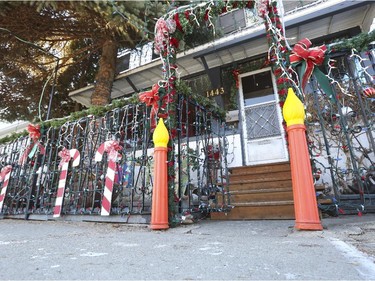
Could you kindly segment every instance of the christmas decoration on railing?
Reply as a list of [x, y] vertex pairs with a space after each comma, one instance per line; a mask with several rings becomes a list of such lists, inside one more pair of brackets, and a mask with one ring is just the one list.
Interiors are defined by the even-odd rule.
[[3, 183], [0, 194], [0, 214], [2, 211], [4, 202], [8, 186], [12, 169], [12, 167], [11, 165], [7, 165], [1, 169], [0, 176], [0, 183]]
[[235, 81], [236, 90], [237, 89], [239, 89], [239, 75], [240, 73], [238, 69], [234, 69], [233, 71], [232, 69], [232, 74]]
[[375, 91], [374, 87], [367, 87], [367, 88], [363, 90], [363, 96], [367, 98], [375, 98]]
[[[164, 96], [159, 98], [165, 101], [165, 110], [161, 113], [165, 119], [170, 113], [170, 111], [176, 110], [168, 108], [174, 104], [175, 87], [175, 83], [178, 77], [178, 68], [176, 62], [176, 56], [180, 41], [193, 32], [194, 28], [198, 28], [204, 25], [210, 28], [214, 31], [213, 19], [220, 14], [228, 12], [234, 9], [243, 8], [254, 8], [256, 1], [210, 1], [205, 3], [186, 5], [172, 10], [163, 17], [158, 20], [155, 27], [155, 53], [160, 54], [163, 65], [163, 74], [166, 92]], [[173, 118], [167, 118], [166, 123], [167, 127], [174, 125], [168, 123], [174, 123]]]
[[22, 165], [26, 163], [28, 157], [30, 159], [34, 156], [38, 149], [39, 149], [40, 154], [44, 154], [45, 153], [45, 149], [43, 145], [39, 142], [39, 139], [41, 135], [40, 128], [41, 128], [39, 124], [35, 125], [30, 124], [27, 126], [27, 130], [29, 133], [29, 137], [32, 143], [28, 145], [25, 150], [21, 155], [20, 159], [19, 160], [19, 164]]
[[271, 65], [276, 79], [278, 93], [280, 106], [283, 107], [287, 95], [287, 90], [294, 81], [290, 78], [292, 70], [289, 67], [289, 52], [286, 41], [285, 34], [277, 6], [278, 2], [276, 1], [261, 0], [258, 9], [258, 13], [264, 20], [269, 47], [268, 52], [268, 59], [267, 64]]
[[327, 76], [323, 73], [320, 70], [317, 66], [324, 64], [326, 65], [328, 61], [325, 54], [328, 48], [324, 45], [317, 47], [310, 48], [312, 44], [309, 39], [305, 38], [296, 43], [294, 47], [290, 56], [290, 62], [293, 68], [297, 68], [297, 66], [301, 66], [299, 76], [301, 79], [300, 88], [303, 94], [304, 90], [311, 76], [313, 73], [315, 77], [323, 90], [328, 96], [331, 100], [334, 96], [334, 94], [332, 89], [331, 84]]
[[[170, 136], [168, 147], [168, 181], [170, 194], [169, 195], [170, 201], [173, 201], [175, 197], [174, 192], [175, 173], [174, 154], [174, 143], [177, 132], [172, 129], [176, 128], [176, 83], [178, 76], [178, 67], [176, 63], [177, 50], [178, 50], [180, 41], [187, 35], [192, 33], [194, 27], [198, 27], [202, 24], [213, 28], [213, 17], [224, 11], [239, 7], [239, 3], [234, 5], [230, 1], [222, 2], [209, 1], [211, 2], [194, 5], [189, 5], [183, 6], [171, 11], [157, 21], [155, 28], [155, 49], [157, 54], [160, 54], [163, 65], [162, 67], [163, 73], [163, 82], [165, 93], [159, 94], [159, 111], [158, 116], [165, 119], [165, 125], [167, 126]], [[249, 2], [243, 3], [242, 1], [242, 6], [246, 6]]]
[[101, 216], [109, 216], [111, 211], [112, 197], [114, 183], [116, 170], [116, 162], [120, 160], [122, 156], [118, 151], [122, 151], [122, 147], [119, 145], [118, 141], [110, 140], [111, 141], [106, 141], [100, 145], [95, 155], [95, 162], [101, 162], [103, 158], [103, 154], [106, 153], [108, 154], [108, 165], [106, 173], [105, 184], [102, 200], [101, 206]]
[[336, 52], [340, 51], [349, 52], [354, 49], [358, 51], [359, 52], [368, 50], [370, 44], [375, 41], [375, 30], [374, 30], [370, 32], [364, 32], [357, 35], [353, 37], [346, 39], [338, 39], [334, 42], [330, 44], [329, 48], [331, 52]]
[[156, 125], [156, 119], [155, 119], [159, 109], [159, 99], [160, 101], [159, 95], [159, 91], [160, 87], [158, 84], [154, 84], [151, 90], [150, 91], [142, 92], [139, 95], [139, 100], [144, 103], [148, 106], [151, 106], [151, 112], [150, 116], [151, 124], [151, 128], [155, 129]]
[[72, 167], [76, 167], [79, 165], [80, 161], [80, 152], [76, 149], [68, 149], [64, 147], [63, 148], [58, 154], [58, 155], [61, 159], [59, 166], [60, 174], [57, 192], [55, 204], [53, 217], [60, 217], [62, 209], [66, 183], [68, 172], [69, 164], [71, 159], [73, 159]]
[[[371, 75], [368, 71], [369, 66], [365, 66], [366, 61], [370, 60], [370, 56], [368, 59], [360, 53], [354, 48], [350, 50], [346, 49], [341, 50], [346, 54], [348, 58], [348, 63], [353, 62], [353, 70], [356, 74], [358, 79], [356, 80], [359, 85], [363, 90], [361, 94], [364, 98], [371, 96], [371, 90], [365, 90], [367, 89], [371, 89], [374, 82], [375, 77]], [[333, 74], [337, 68], [337, 61], [329, 58], [325, 65], [328, 72], [326, 76], [329, 80], [330, 84], [338, 89], [336, 98], [338, 99], [344, 95], [350, 98], [357, 97], [354, 93], [347, 88], [343, 87], [343, 81], [337, 81], [334, 77], [335, 75]], [[360, 48], [362, 48], [363, 41], [367, 42], [369, 36], [364, 36], [361, 34], [356, 37], [361, 38], [360, 42], [362, 43], [357, 46]], [[332, 53], [336, 52], [337, 43], [333, 43], [328, 46], [328, 52]], [[345, 43], [344, 46], [348, 46]], [[351, 46], [355, 45], [349, 44]], [[341, 101], [344, 102], [344, 100]]]
[[367, 68], [368, 68], [371, 66], [363, 67], [362, 66], [364, 62], [364, 61], [368, 61], [369, 59], [361, 57], [356, 49], [352, 49], [351, 52], [350, 58], [358, 61], [358, 62], [361, 67], [362, 68], [358, 71], [361, 72], [357, 74], [362, 75], [366, 75], [370, 81], [374, 80], [375, 78], [369, 72], [368, 74]]

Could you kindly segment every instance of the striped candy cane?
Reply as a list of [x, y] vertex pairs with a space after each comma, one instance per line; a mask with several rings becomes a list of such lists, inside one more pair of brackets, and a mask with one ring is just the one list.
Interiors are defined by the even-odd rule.
[[95, 155], [95, 162], [101, 162], [104, 154], [106, 151], [108, 154], [108, 167], [106, 173], [105, 185], [102, 202], [101, 215], [104, 216], [108, 216], [110, 215], [112, 196], [116, 167], [116, 161], [121, 159], [121, 155], [117, 151], [121, 150], [122, 148], [117, 141], [106, 141], [100, 145]]
[[363, 95], [368, 98], [374, 98], [375, 96], [375, 89], [373, 87], [369, 87], [367, 88], [363, 91]]
[[76, 149], [67, 149], [64, 147], [58, 154], [61, 158], [61, 163], [60, 161], [59, 167], [61, 171], [60, 175], [58, 188], [56, 200], [54, 209], [54, 213], [53, 217], [60, 217], [62, 209], [64, 195], [67, 175], [69, 164], [70, 159], [73, 158], [73, 161], [72, 166], [75, 167], [79, 165], [80, 159], [80, 154], [78, 150]]
[[0, 214], [2, 211], [3, 205], [6, 194], [7, 188], [9, 182], [10, 176], [12, 170], [12, 166], [10, 165], [6, 165], [8, 166], [3, 167], [0, 174], [0, 182], [3, 182], [3, 186], [1, 190], [0, 197]]

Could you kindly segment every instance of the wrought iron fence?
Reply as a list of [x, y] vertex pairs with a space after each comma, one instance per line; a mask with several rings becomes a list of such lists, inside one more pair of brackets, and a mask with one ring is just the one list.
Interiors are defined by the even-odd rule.
[[[62, 215], [100, 215], [105, 187], [105, 178], [108, 172], [108, 153], [103, 153], [101, 161], [95, 161], [95, 156], [101, 144], [110, 140], [117, 141], [121, 148], [119, 152], [121, 156], [116, 163], [110, 215], [150, 214], [153, 182], [153, 151], [152, 134], [150, 130], [149, 109], [142, 104], [129, 105], [107, 112], [103, 117], [89, 116], [65, 124], [59, 128], [46, 128], [38, 141], [39, 145], [32, 145], [30, 137], [23, 137], [0, 147], [0, 169], [8, 165], [13, 166], [3, 203], [2, 213], [7, 216], [23, 216], [27, 218], [31, 215], [52, 215], [58, 193], [58, 188], [62, 170], [59, 166], [61, 159], [59, 153], [64, 149], [77, 149], [80, 154], [79, 163], [74, 168], [71, 163], [67, 171], [63, 196]], [[221, 209], [227, 201], [223, 200], [227, 186], [226, 177], [226, 161], [223, 140], [225, 125], [218, 118], [198, 104], [181, 97], [178, 116], [177, 138], [173, 141], [178, 175], [175, 184], [176, 205], [179, 212], [187, 212], [196, 211], [203, 212]]]
[[229, 145], [226, 139], [226, 126], [224, 121], [214, 113], [185, 96], [180, 95], [178, 102], [178, 142], [176, 154], [177, 155], [178, 177], [176, 193], [179, 199], [179, 212], [216, 211], [225, 211], [230, 206], [229, 195], [229, 186], [227, 162], [227, 157], [226, 153]]
[[308, 139], [314, 175], [317, 185], [321, 185], [325, 188], [319, 196], [330, 199], [332, 203], [325, 206], [320, 205], [321, 209], [329, 211], [335, 214], [354, 211], [360, 214], [364, 211], [372, 210], [375, 206], [375, 152], [374, 137], [375, 129], [374, 125], [375, 117], [375, 95], [366, 95], [365, 89], [373, 87], [375, 70], [371, 64], [369, 69], [364, 63], [365, 59], [375, 51], [371, 50], [362, 54], [348, 53], [336, 53], [333, 57], [336, 67], [331, 69], [328, 74], [332, 83], [336, 95], [331, 98], [327, 96], [313, 78], [310, 84], [311, 88], [305, 99], [307, 117]]

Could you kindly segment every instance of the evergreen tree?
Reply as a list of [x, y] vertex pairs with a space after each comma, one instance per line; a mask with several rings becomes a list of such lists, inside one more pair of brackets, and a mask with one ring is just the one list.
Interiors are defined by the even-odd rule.
[[166, 2], [160, 1], [11, 1], [0, 3], [0, 118], [10, 121], [22, 119], [30, 120], [39, 115], [39, 119], [45, 119], [49, 102], [49, 95], [53, 90], [52, 113], [49, 117], [57, 117], [65, 115], [73, 110], [74, 104], [68, 97], [68, 92], [83, 87], [89, 83], [95, 84], [92, 100], [92, 105], [103, 105], [110, 102], [110, 95], [113, 82], [116, 75], [116, 58], [119, 49], [133, 48], [139, 44], [152, 39], [154, 26], [156, 19], [165, 12]]

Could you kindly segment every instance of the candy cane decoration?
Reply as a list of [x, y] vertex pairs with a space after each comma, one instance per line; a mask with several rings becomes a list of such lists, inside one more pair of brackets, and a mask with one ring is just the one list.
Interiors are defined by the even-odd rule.
[[122, 148], [117, 141], [106, 141], [100, 145], [95, 155], [95, 162], [101, 162], [104, 154], [106, 151], [108, 154], [108, 167], [106, 173], [105, 185], [102, 202], [101, 215], [104, 216], [108, 216], [110, 215], [112, 196], [116, 167], [116, 161], [121, 159], [121, 155], [117, 151], [121, 150]]
[[374, 98], [375, 96], [375, 89], [373, 87], [370, 87], [366, 88], [363, 92], [363, 96], [369, 98]]
[[3, 182], [3, 186], [1, 190], [0, 197], [0, 214], [2, 211], [3, 205], [7, 189], [8, 183], [9, 183], [10, 175], [12, 170], [12, 166], [10, 165], [6, 165], [8, 166], [3, 167], [0, 174], [0, 182]]
[[65, 147], [57, 154], [61, 157], [61, 161], [59, 165], [59, 169], [61, 170], [57, 194], [56, 201], [54, 209], [54, 213], [53, 217], [60, 217], [62, 209], [64, 195], [67, 175], [70, 159], [73, 158], [73, 161], [72, 166], [75, 167], [79, 165], [80, 159], [80, 154], [78, 150], [76, 149], [66, 149]]

